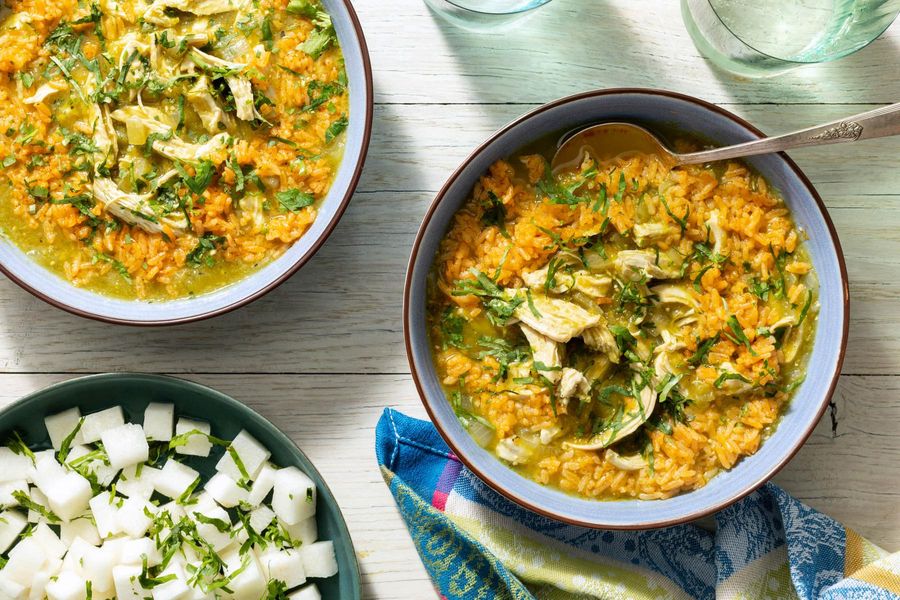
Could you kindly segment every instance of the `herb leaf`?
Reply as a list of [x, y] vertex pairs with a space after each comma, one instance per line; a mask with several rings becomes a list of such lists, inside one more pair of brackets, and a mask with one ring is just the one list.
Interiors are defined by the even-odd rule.
[[207, 231], [203, 236], [199, 238], [196, 246], [186, 257], [187, 262], [196, 265], [204, 264], [209, 267], [214, 265], [215, 261], [212, 255], [217, 248], [226, 242], [226, 238]]
[[315, 204], [315, 197], [310, 193], [294, 188], [275, 193], [275, 198], [284, 209], [294, 212], [298, 212], [302, 209]]

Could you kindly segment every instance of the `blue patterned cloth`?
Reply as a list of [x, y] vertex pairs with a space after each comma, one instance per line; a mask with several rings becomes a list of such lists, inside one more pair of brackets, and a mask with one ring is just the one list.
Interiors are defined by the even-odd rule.
[[719, 598], [831, 600], [844, 599], [900, 599], [900, 554], [889, 554], [836, 521], [804, 505], [771, 483], [715, 515], [717, 530], [713, 533], [691, 524], [640, 532], [594, 530], [566, 525], [529, 512], [491, 490], [460, 463], [431, 424], [386, 409], [376, 430], [376, 453], [380, 467], [429, 574], [445, 599], [569, 600], [603, 598]]

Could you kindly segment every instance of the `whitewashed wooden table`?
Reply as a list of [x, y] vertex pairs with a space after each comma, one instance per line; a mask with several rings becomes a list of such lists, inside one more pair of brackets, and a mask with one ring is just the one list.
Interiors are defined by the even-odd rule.
[[[82, 320], [42, 303], [7, 280], [0, 281], [0, 404], [78, 374], [112, 371], [144, 371], [179, 375], [217, 388], [252, 406], [287, 432], [317, 464], [343, 507], [358, 553], [368, 598], [427, 599], [436, 597], [376, 466], [373, 448], [375, 424], [385, 405], [425, 417], [408, 372], [400, 324], [402, 280], [415, 229], [438, 187], [467, 154], [497, 128], [541, 103], [579, 91], [618, 86], [660, 87], [699, 96], [736, 112], [769, 133], [810, 125], [900, 100], [900, 23], [863, 51], [839, 62], [805, 68], [767, 81], [741, 80], [716, 72], [698, 54], [683, 27], [675, 0], [555, 0], [514, 30], [500, 34], [474, 34], [454, 28], [432, 15], [421, 0], [357, 0], [356, 5], [370, 45], [376, 90], [375, 127], [369, 158], [359, 190], [338, 229], [311, 263], [279, 289], [249, 307], [211, 321], [171, 329], [130, 329]], [[793, 154], [823, 196], [840, 234], [851, 276], [851, 333], [844, 370], [831, 413], [776, 481], [801, 499], [843, 521], [889, 550], [900, 550], [900, 268], [900, 137], [848, 147], [826, 147]]]

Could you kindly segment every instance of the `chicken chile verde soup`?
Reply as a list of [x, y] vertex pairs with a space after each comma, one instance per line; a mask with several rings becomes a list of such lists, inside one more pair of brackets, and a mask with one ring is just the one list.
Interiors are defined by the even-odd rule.
[[660, 499], [695, 489], [757, 450], [771, 432], [802, 378], [817, 319], [817, 284], [799, 231], [780, 196], [741, 162], [667, 169], [655, 156], [632, 154], [598, 164], [587, 156], [574, 172], [550, 173], [549, 155], [527, 154], [493, 164], [453, 219], [439, 250], [428, 280], [428, 326], [437, 373], [457, 416], [476, 441], [522, 475], [573, 494], [592, 499]]
[[331, 21], [316, 0], [157, 0], [151, 1], [17, 0], [0, 5], [0, 227], [5, 235], [37, 261], [79, 287], [122, 298], [171, 299], [210, 291], [238, 280], [280, 255], [304, 234], [316, 217], [318, 203], [328, 192], [343, 151], [343, 133], [348, 123], [348, 91], [342, 56]]

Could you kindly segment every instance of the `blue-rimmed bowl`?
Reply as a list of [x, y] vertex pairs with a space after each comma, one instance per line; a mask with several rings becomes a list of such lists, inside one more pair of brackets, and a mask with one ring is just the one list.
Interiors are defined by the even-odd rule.
[[[29, 446], [42, 449], [51, 448], [51, 443], [44, 424], [44, 417], [77, 406], [83, 414], [95, 412], [117, 405], [121, 406], [128, 421], [141, 423], [146, 405], [152, 402], [174, 403], [176, 415], [210, 422], [212, 435], [225, 439], [232, 439], [244, 428], [271, 452], [271, 461], [281, 467], [296, 466], [313, 480], [317, 488], [317, 504], [316, 517], [319, 540], [333, 540], [339, 574], [326, 579], [312, 579], [326, 599], [361, 600], [362, 594], [360, 572], [350, 535], [338, 504], [322, 477], [304, 453], [281, 431], [259, 414], [231, 397], [199, 384], [166, 376], [131, 373], [116, 373], [87, 376], [66, 381], [33, 393], [0, 410], [0, 439], [6, 439], [14, 431], [18, 431]], [[199, 472], [205, 481], [215, 473], [215, 465], [225, 450], [214, 447], [209, 458], [191, 457], [182, 460]]]
[[361, 25], [349, 0], [322, 0], [322, 4], [331, 17], [344, 57], [349, 90], [349, 122], [346, 134], [344, 155], [329, 192], [319, 207], [318, 216], [307, 232], [280, 257], [241, 280], [211, 292], [194, 297], [155, 302], [117, 299], [77, 287], [41, 266], [7, 238], [0, 235], [0, 271], [16, 283], [44, 301], [74, 314], [102, 321], [131, 325], [168, 325], [195, 321], [223, 314], [258, 299], [285, 281], [312, 258], [333, 231], [348, 205], [359, 181], [371, 137], [373, 114], [373, 90], [372, 73], [368, 51]]
[[440, 433], [460, 459], [487, 484], [518, 504], [546, 516], [577, 525], [615, 529], [636, 529], [668, 526], [693, 520], [721, 509], [747, 495], [768, 480], [791, 459], [812, 432], [826, 408], [839, 376], [848, 333], [849, 299], [846, 268], [836, 232], [819, 195], [794, 162], [783, 153], [745, 159], [782, 194], [797, 224], [810, 236], [807, 245], [820, 284], [818, 328], [805, 379], [770, 438], [763, 443], [757, 453], [741, 460], [734, 468], [713, 478], [705, 487], [665, 500], [600, 502], [578, 498], [530, 480], [516, 473], [478, 445], [460, 424], [441, 387], [432, 360], [426, 325], [426, 278], [453, 215], [469, 197], [478, 178], [494, 163], [545, 137], [604, 121], [636, 122], [654, 131], [700, 138], [721, 146], [758, 139], [764, 134], [744, 120], [719, 107], [688, 96], [665, 91], [638, 89], [609, 89], [576, 95], [544, 105], [503, 128], [475, 151], [450, 178], [432, 204], [417, 234], [407, 273], [403, 318], [407, 351], [415, 383], [426, 408]]

